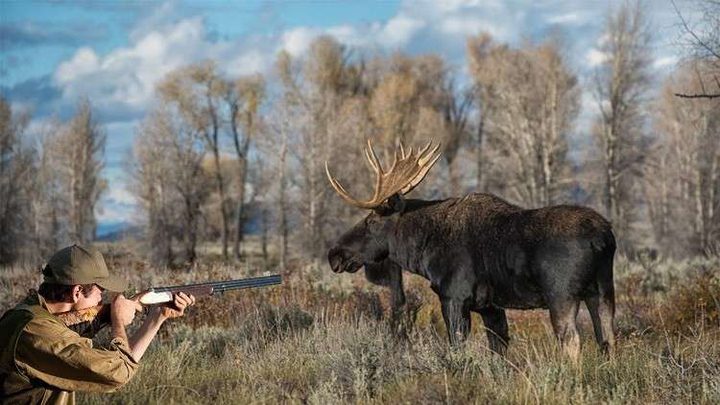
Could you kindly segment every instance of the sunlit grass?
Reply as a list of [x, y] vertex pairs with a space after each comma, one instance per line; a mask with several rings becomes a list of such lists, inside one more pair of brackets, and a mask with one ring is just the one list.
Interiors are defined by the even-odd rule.
[[[616, 355], [609, 359], [597, 350], [584, 308], [580, 320], [583, 347], [581, 361], [576, 365], [561, 354], [544, 311], [513, 311], [509, 314], [512, 343], [505, 359], [489, 352], [480, 320], [474, 316], [471, 337], [462, 348], [449, 349], [438, 304], [426, 281], [417, 277], [406, 278], [408, 307], [402, 328], [393, 330], [385, 318], [389, 303], [387, 290], [367, 284], [361, 275], [333, 275], [319, 262], [296, 261], [285, 275], [283, 286], [229, 293], [219, 297], [203, 298], [185, 318], [168, 323], [144, 358], [138, 375], [125, 387], [113, 394], [78, 394], [79, 403], [299, 403], [705, 403], [720, 403], [720, 328], [717, 301], [720, 297], [718, 261], [662, 262], [651, 267], [621, 260], [617, 268], [619, 341]], [[211, 279], [244, 277], [257, 274], [262, 266], [207, 264], [190, 271], [150, 268], [136, 258], [118, 253], [108, 260], [138, 288]], [[3, 311], [40, 280], [37, 274], [19, 266], [1, 270]]]

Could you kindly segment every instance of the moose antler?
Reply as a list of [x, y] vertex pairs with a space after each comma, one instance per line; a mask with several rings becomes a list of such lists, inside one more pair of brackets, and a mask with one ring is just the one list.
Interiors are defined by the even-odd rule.
[[370, 140], [368, 138], [365, 155], [376, 176], [374, 195], [369, 201], [361, 201], [351, 197], [345, 189], [330, 173], [327, 160], [325, 164], [326, 173], [333, 188], [343, 199], [352, 205], [362, 208], [372, 209], [377, 207], [394, 194], [407, 194], [423, 180], [430, 169], [437, 161], [441, 155], [438, 151], [440, 143], [431, 148], [432, 141], [414, 154], [412, 147], [406, 152], [401, 143], [399, 149], [399, 155], [396, 149], [393, 163], [388, 171], [384, 171], [372, 147]]

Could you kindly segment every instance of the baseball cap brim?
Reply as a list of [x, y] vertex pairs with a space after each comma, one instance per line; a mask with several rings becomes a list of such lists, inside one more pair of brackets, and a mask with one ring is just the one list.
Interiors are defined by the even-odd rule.
[[123, 279], [115, 275], [110, 274], [108, 277], [97, 280], [95, 283], [100, 286], [106, 290], [114, 292], [122, 292], [127, 289], [128, 283]]

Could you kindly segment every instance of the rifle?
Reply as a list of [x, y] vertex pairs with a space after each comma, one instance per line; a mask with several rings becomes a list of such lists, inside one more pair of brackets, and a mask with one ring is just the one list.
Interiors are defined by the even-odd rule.
[[[222, 293], [226, 291], [262, 287], [281, 284], [281, 275], [275, 275], [223, 281], [218, 281], [176, 286], [151, 288], [135, 295], [131, 299], [137, 298], [142, 305], [155, 305], [172, 303], [174, 294], [181, 292], [198, 297], [214, 295], [216, 293]], [[76, 311], [70, 311], [56, 314], [68, 327], [84, 337], [91, 337], [111, 323], [109, 303]]]

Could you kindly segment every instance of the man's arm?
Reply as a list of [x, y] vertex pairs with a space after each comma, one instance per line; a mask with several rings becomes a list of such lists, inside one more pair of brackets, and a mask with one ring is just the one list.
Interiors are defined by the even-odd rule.
[[69, 391], [109, 392], [127, 383], [137, 370], [138, 364], [133, 358], [127, 341], [120, 339], [113, 339], [110, 350], [92, 348], [92, 340], [78, 336], [57, 321], [45, 319], [36, 319], [27, 324], [18, 341], [16, 352], [16, 364], [26, 377], [38, 379], [58, 388]]
[[112, 299], [111, 306], [111, 334], [113, 338], [120, 339], [125, 342], [129, 342], [126, 332], [125, 326], [131, 324], [134, 319], [135, 313], [142, 310], [142, 306], [136, 301], [125, 298], [122, 294], [118, 294]]
[[134, 360], [139, 361], [142, 357], [164, 322], [168, 319], [179, 317], [184, 315], [184, 310], [189, 306], [195, 304], [195, 298], [191, 295], [181, 292], [174, 295], [173, 307], [167, 306], [161, 306], [153, 308], [143, 324], [137, 332], [132, 337], [129, 342]]

